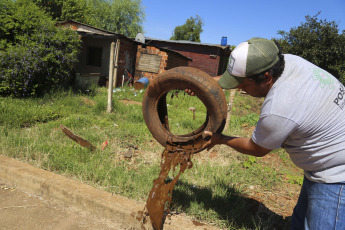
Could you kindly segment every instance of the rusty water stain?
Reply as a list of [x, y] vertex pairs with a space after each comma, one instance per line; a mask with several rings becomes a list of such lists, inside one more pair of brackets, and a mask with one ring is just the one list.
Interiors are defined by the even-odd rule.
[[[191, 158], [194, 152], [195, 152], [193, 146], [182, 146], [167, 143], [166, 147], [161, 156], [161, 170], [158, 177], [153, 182], [153, 186], [150, 192], [146, 203], [145, 210], [142, 212], [138, 213], [139, 218], [136, 218], [142, 222], [142, 229], [145, 229], [144, 225], [147, 221], [148, 216], [150, 220], [154, 230], [158, 230], [162, 229], [165, 219], [167, 215], [170, 211], [170, 207], [172, 198], [172, 194], [174, 187], [180, 176], [186, 169], [190, 169], [193, 165]], [[172, 170], [174, 175], [176, 169], [176, 172], [179, 167], [177, 175], [170, 179], [168, 173]], [[193, 224], [200, 226], [198, 221]], [[202, 144], [200, 141], [198, 144]]]

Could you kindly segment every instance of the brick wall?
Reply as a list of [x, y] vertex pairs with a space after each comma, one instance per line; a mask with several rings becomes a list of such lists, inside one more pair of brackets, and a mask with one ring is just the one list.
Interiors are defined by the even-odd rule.
[[136, 67], [140, 66], [139, 65], [139, 61], [142, 54], [150, 54], [157, 55], [161, 56], [161, 62], [160, 64], [158, 73], [149, 72], [141, 71], [136, 68], [135, 75], [135, 79], [137, 80], [141, 78], [141, 77], [145, 77], [151, 80], [156, 76], [161, 73], [164, 72], [167, 65], [167, 61], [168, 57], [167, 53], [161, 51], [157, 48], [150, 46], [143, 47], [142, 45], [138, 45], [138, 49], [136, 57]]
[[[137, 80], [141, 78], [141, 77], [145, 77], [151, 80], [155, 78], [158, 75], [169, 69], [179, 66], [187, 66], [189, 61], [188, 60], [188, 59], [172, 52], [167, 51], [163, 51], [158, 48], [151, 46], [147, 46], [143, 47], [142, 45], [138, 45], [138, 49], [136, 59], [136, 64], [135, 79]], [[159, 55], [161, 58], [161, 60], [158, 73], [143, 71], [138, 70], [139, 62], [140, 58], [142, 54], [150, 54]]]

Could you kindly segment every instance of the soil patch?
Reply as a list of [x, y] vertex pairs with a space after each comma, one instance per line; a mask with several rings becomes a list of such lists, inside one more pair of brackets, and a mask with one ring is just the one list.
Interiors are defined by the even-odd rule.
[[126, 105], [133, 105], [131, 104], [140, 105], [141, 107], [142, 103], [140, 102], [135, 101], [128, 99], [123, 99], [118, 101]]
[[[257, 187], [252, 187], [245, 192], [247, 196], [256, 200], [263, 204], [275, 213], [280, 215], [284, 217], [288, 217], [292, 215], [293, 209], [297, 202], [301, 187], [299, 184], [292, 184], [287, 181], [287, 175], [283, 174], [281, 176], [285, 182], [283, 186], [275, 187], [269, 190]], [[280, 169], [283, 167], [293, 173], [297, 174], [302, 175], [302, 170], [291, 164], [285, 163], [276, 153], [271, 153], [260, 159], [260, 164], [265, 165], [277, 171], [281, 171]]]

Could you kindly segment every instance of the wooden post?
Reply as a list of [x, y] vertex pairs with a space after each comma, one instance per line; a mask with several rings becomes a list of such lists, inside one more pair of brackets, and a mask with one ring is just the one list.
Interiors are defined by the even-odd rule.
[[227, 116], [226, 123], [224, 129], [225, 132], [229, 127], [230, 120], [232, 107], [234, 98], [235, 98], [236, 90], [237, 89], [230, 89], [229, 101], [228, 106]]
[[107, 111], [109, 114], [112, 110], [112, 100], [113, 86], [114, 68], [114, 60], [115, 42], [113, 42], [111, 43], [110, 54], [109, 72], [108, 93], [108, 96]]
[[113, 80], [114, 85], [112, 86], [116, 87], [117, 83], [117, 76], [118, 64], [118, 60], [120, 48], [120, 39], [117, 39], [117, 41], [115, 51], [114, 70], [114, 82]]

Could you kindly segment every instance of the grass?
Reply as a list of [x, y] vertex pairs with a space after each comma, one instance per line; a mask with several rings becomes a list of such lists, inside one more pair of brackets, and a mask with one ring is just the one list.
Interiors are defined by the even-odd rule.
[[[67, 176], [102, 189], [140, 201], [146, 201], [153, 181], [159, 174], [160, 156], [164, 148], [150, 135], [143, 119], [141, 106], [130, 102], [134, 101], [141, 102], [144, 92], [127, 87], [115, 90], [113, 97], [113, 113], [106, 113], [107, 89], [94, 87], [86, 94], [71, 91], [59, 92], [37, 99], [24, 99], [0, 98], [0, 154], [15, 158], [47, 170]], [[182, 175], [174, 190], [171, 212], [183, 212], [197, 220], [212, 223], [222, 228], [233, 229], [283, 229], [288, 227], [288, 218], [283, 218], [291, 213], [291, 207], [283, 207], [283, 202], [275, 199], [295, 199], [301, 183], [302, 173], [294, 167], [284, 150], [275, 150], [269, 157], [259, 158], [242, 155], [225, 146], [217, 146], [208, 152], [204, 151], [196, 154], [192, 159], [194, 165]], [[186, 134], [196, 129], [204, 122], [206, 109], [197, 98], [185, 95], [180, 91], [177, 97], [174, 91], [167, 98], [170, 130], [176, 134]], [[250, 136], [257, 121], [262, 99], [256, 99], [237, 93], [234, 101], [230, 124], [225, 134], [237, 136]], [[67, 137], [60, 129], [60, 124], [65, 126], [97, 147], [94, 152], [82, 147]], [[129, 150], [134, 154], [131, 158], [123, 157]], [[195, 119], [193, 113], [189, 107], [195, 107]]]
[[181, 135], [189, 133], [195, 130], [201, 126], [204, 122], [206, 118], [206, 108], [197, 97], [192, 97], [180, 91], [170, 91], [167, 96], [167, 103], [169, 122], [169, 126], [171, 133], [177, 135]]

